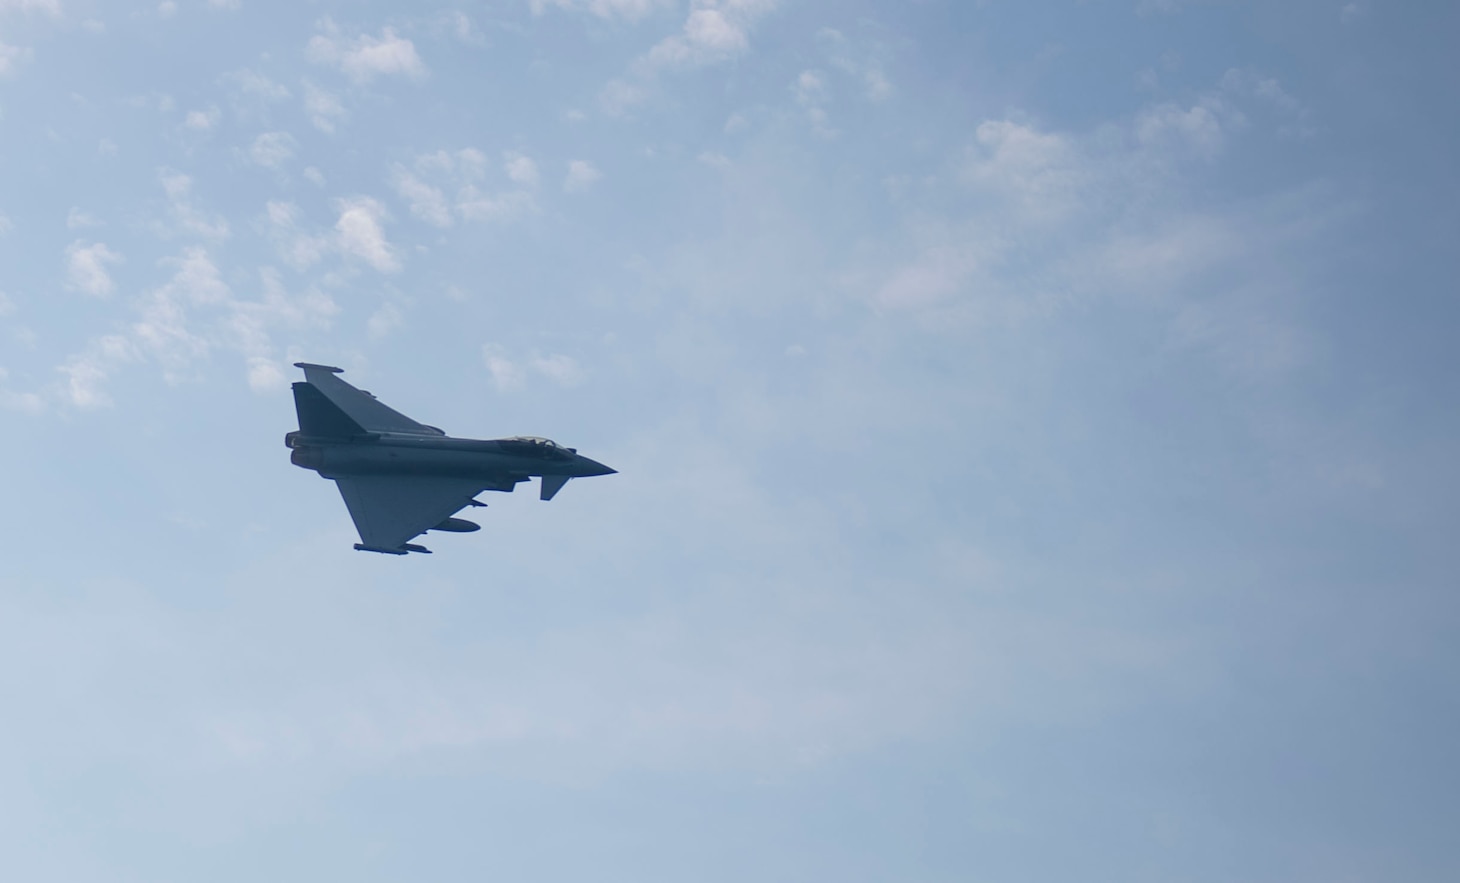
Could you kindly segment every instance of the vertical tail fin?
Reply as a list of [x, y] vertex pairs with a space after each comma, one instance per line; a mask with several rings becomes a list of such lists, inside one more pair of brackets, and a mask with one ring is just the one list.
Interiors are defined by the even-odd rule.
[[313, 383], [297, 382], [292, 385], [300, 431], [305, 436], [328, 438], [347, 438], [365, 433], [364, 428], [330, 400]]

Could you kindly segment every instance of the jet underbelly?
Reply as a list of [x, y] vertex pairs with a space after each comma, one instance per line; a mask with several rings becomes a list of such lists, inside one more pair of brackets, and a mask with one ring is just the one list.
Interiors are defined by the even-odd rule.
[[362, 444], [326, 446], [311, 461], [319, 462], [318, 471], [327, 476], [364, 475], [410, 475], [473, 478], [494, 478], [519, 472], [521, 465], [510, 459], [486, 453], [457, 450], [433, 450], [420, 448]]

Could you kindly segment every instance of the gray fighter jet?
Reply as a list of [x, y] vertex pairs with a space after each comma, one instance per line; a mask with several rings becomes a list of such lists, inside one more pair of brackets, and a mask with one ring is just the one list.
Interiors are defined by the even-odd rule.
[[408, 541], [427, 531], [468, 532], [480, 529], [478, 524], [452, 516], [465, 506], [485, 506], [474, 498], [485, 490], [510, 492], [532, 476], [541, 477], [540, 500], [550, 500], [571, 478], [614, 474], [615, 470], [544, 438], [528, 437], [482, 440], [451, 438], [438, 428], [418, 423], [337, 377], [343, 369], [307, 363], [295, 363], [305, 371], [306, 381], [292, 384], [300, 429], [284, 436], [292, 463], [336, 482], [362, 540], [354, 549], [396, 555], [431, 551]]

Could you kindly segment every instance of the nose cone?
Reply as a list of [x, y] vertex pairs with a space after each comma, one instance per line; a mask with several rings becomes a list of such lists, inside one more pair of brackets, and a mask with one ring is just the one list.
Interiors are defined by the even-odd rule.
[[580, 476], [586, 477], [616, 474], [616, 470], [589, 458], [577, 454], [577, 466], [580, 471]]

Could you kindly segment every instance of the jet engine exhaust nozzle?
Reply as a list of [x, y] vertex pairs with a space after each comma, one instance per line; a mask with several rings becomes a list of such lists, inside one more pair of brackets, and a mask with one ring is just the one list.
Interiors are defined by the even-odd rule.
[[293, 447], [290, 453], [290, 460], [292, 464], [302, 468], [318, 471], [323, 465], [324, 458], [322, 449], [317, 447]]

